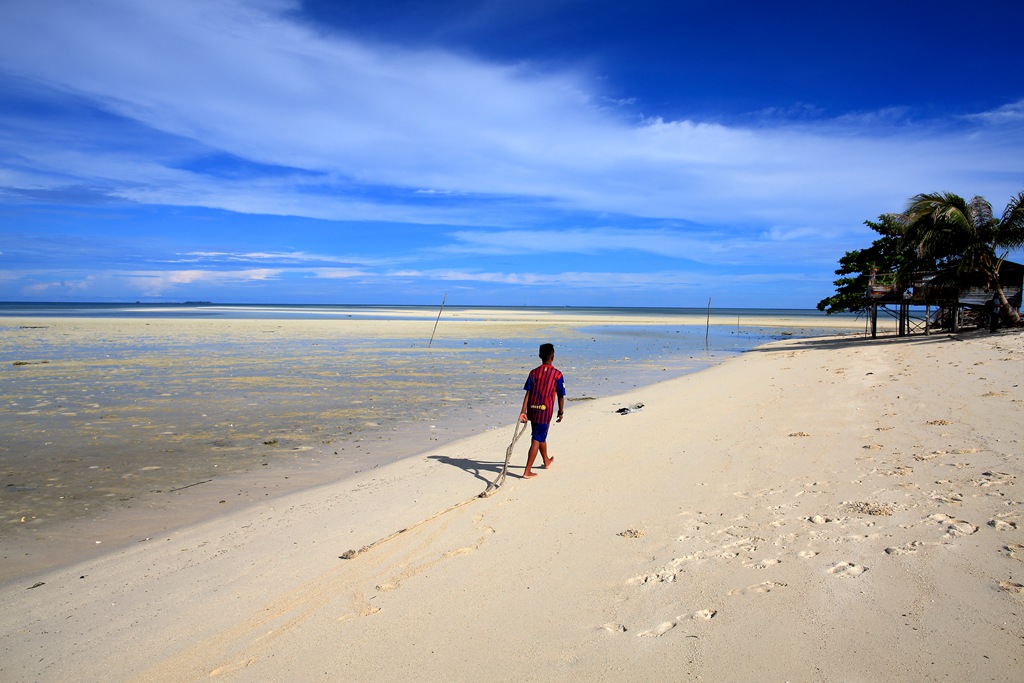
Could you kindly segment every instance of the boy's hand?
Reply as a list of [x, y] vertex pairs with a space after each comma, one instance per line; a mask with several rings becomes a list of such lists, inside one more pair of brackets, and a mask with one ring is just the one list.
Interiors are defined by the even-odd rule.
[[524, 423], [528, 421], [528, 418], [526, 413], [521, 413], [519, 417], [519, 422]]
[[556, 422], [561, 422], [563, 418], [563, 411], [558, 411], [556, 419]]

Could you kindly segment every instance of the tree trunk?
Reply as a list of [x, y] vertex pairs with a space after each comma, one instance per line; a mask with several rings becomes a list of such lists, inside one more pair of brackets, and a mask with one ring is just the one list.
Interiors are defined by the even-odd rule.
[[987, 275], [989, 282], [989, 287], [997, 296], [1000, 302], [999, 313], [1002, 321], [1010, 326], [1019, 326], [1021, 323], [1021, 317], [1017, 310], [1011, 306], [1004, 292], [999, 279], [998, 265], [1000, 261], [993, 263], [987, 261], [987, 258], [983, 263], [984, 271]]
[[1012, 307], [1005, 295], [1001, 286], [997, 282], [995, 290], [1000, 302], [1000, 316], [1003, 321], [1011, 326], [1017, 326], [1021, 324], [1021, 317], [1017, 310]]

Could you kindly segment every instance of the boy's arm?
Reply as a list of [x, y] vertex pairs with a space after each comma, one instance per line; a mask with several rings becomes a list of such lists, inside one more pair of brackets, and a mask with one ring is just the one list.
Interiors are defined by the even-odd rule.
[[558, 404], [558, 410], [556, 420], [556, 422], [561, 422], [564, 411], [565, 391], [563, 378], [560, 376], [557, 383], [557, 389], [556, 389]]

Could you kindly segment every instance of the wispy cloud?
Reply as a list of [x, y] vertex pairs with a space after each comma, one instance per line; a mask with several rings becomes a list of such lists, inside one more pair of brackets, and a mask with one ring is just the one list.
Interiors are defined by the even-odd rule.
[[[671, 227], [659, 228], [634, 227], [560, 228], [545, 230], [461, 230], [450, 233], [451, 242], [436, 249], [443, 253], [485, 256], [532, 254], [540, 248], [551, 254], [600, 255], [646, 254], [677, 260], [719, 265], [752, 264], [791, 259], [799, 255], [807, 257], [841, 237], [846, 237], [849, 231], [821, 227], [801, 226], [784, 227], [771, 226], [759, 231], [717, 229], [676, 224]], [[835, 261], [831, 253], [828, 262]]]
[[968, 116], [967, 119], [993, 125], [1018, 124], [1024, 123], [1024, 100], [1019, 101], [1007, 104], [988, 112], [982, 112]]
[[[457, 282], [529, 287], [656, 290], [734, 284], [749, 276], [760, 286], [815, 281], [827, 287], [836, 257], [865, 239], [861, 221], [901, 209], [910, 193], [939, 190], [985, 195], [997, 203], [1020, 191], [1024, 176], [1024, 100], [949, 120], [929, 119], [905, 105], [827, 117], [815, 106], [771, 107], [730, 122], [637, 115], [630, 97], [610, 96], [584, 67], [491, 62], [466, 52], [385, 44], [311, 23], [298, 0], [181, 0], [161, 3], [126, 0], [6, 0], [0, 4], [0, 87], [17, 107], [0, 107], [0, 206], [159, 207], [171, 214], [199, 209], [217, 214], [313, 219], [317, 238], [306, 242], [288, 230], [253, 232], [225, 220], [211, 239], [202, 227], [140, 221], [135, 229], [81, 236], [71, 220], [51, 232], [1, 235], [4, 292], [80, 292], [114, 297], [119, 284], [145, 297], [270, 284], [317, 285]], [[509, 263], [529, 254], [529, 267], [518, 273]]]
[[190, 262], [210, 264], [270, 262], [292, 266], [308, 266], [337, 263], [347, 264], [351, 266], [360, 265], [392, 265], [405, 259], [391, 258], [345, 257], [327, 255], [313, 254], [301, 251], [283, 252], [221, 252], [196, 251], [184, 253], [179, 259], [172, 259], [172, 262]]
[[[218, 0], [159, 3], [51, 0], [46, 13], [27, 0], [8, 0], [0, 11], [0, 56], [7, 72], [69, 92], [152, 132], [142, 158], [126, 148], [97, 155], [86, 137], [70, 147], [21, 145], [16, 154], [26, 162], [22, 171], [8, 169], [8, 183], [34, 188], [86, 183], [107, 187], [112, 196], [139, 203], [206, 206], [241, 212], [337, 219], [466, 224], [491, 219], [506, 225], [511, 215], [492, 210], [514, 197], [522, 219], [540, 206], [647, 217], [679, 218], [713, 225], [802, 222], [835, 225], [853, 215], [873, 216], [903, 200], [907, 187], [934, 189], [958, 186], [960, 172], [981, 156], [1010, 172], [1023, 170], [1019, 144], [1007, 148], [1001, 125], [1020, 133], [1020, 103], [972, 118], [986, 125], [967, 129], [912, 122], [896, 110], [831, 120], [780, 119], [745, 127], [658, 118], [638, 122], [607, 110], [589, 79], [572, 70], [538, 72], [523, 65], [494, 64], [451, 53], [366, 44], [350, 36], [324, 33], [297, 20], [295, 2]], [[291, 175], [227, 179], [175, 168], [175, 155], [201, 154], [203, 149], [296, 171]], [[1007, 195], [1020, 180], [991, 177], [982, 192]], [[471, 202], [455, 205], [416, 202], [415, 196], [468, 197]], [[373, 187], [394, 188], [388, 193], [366, 193]]]
[[117, 297], [127, 287], [141, 297], [175, 297], [193, 290], [196, 285], [217, 288], [248, 283], [274, 281], [286, 273], [280, 269], [249, 269], [227, 270], [186, 269], [168, 270], [118, 270], [111, 269], [98, 273], [89, 273], [82, 270], [66, 273], [64, 277], [54, 278], [49, 271], [35, 270], [15, 271], [11, 273], [15, 281], [19, 282], [18, 291], [25, 296], [52, 296], [60, 299], [80, 291], [99, 298]]
[[691, 271], [613, 272], [586, 272], [568, 271], [553, 273], [527, 272], [498, 272], [448, 269], [408, 270], [391, 272], [388, 277], [432, 280], [444, 282], [475, 282], [507, 285], [550, 286], [570, 287], [587, 290], [596, 288], [608, 290], [630, 289], [635, 290], [647, 290], [653, 287], [675, 290], [703, 290], [724, 285], [733, 286], [737, 284], [770, 282], [780, 284], [803, 281], [807, 278], [802, 274], [748, 273], [741, 275], [720, 275]]

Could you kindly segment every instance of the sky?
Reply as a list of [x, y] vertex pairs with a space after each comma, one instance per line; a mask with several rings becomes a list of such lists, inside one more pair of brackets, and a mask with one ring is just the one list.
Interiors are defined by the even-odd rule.
[[810, 308], [832, 293], [838, 257], [876, 238], [863, 222], [904, 208], [915, 193], [941, 191], [988, 198], [997, 213], [1024, 188], [1024, 85], [1015, 27], [1024, 22], [1024, 4], [997, 1], [766, 2], [743, 0], [174, 0], [0, 0], [0, 301], [418, 304], [593, 306], [743, 307]]

